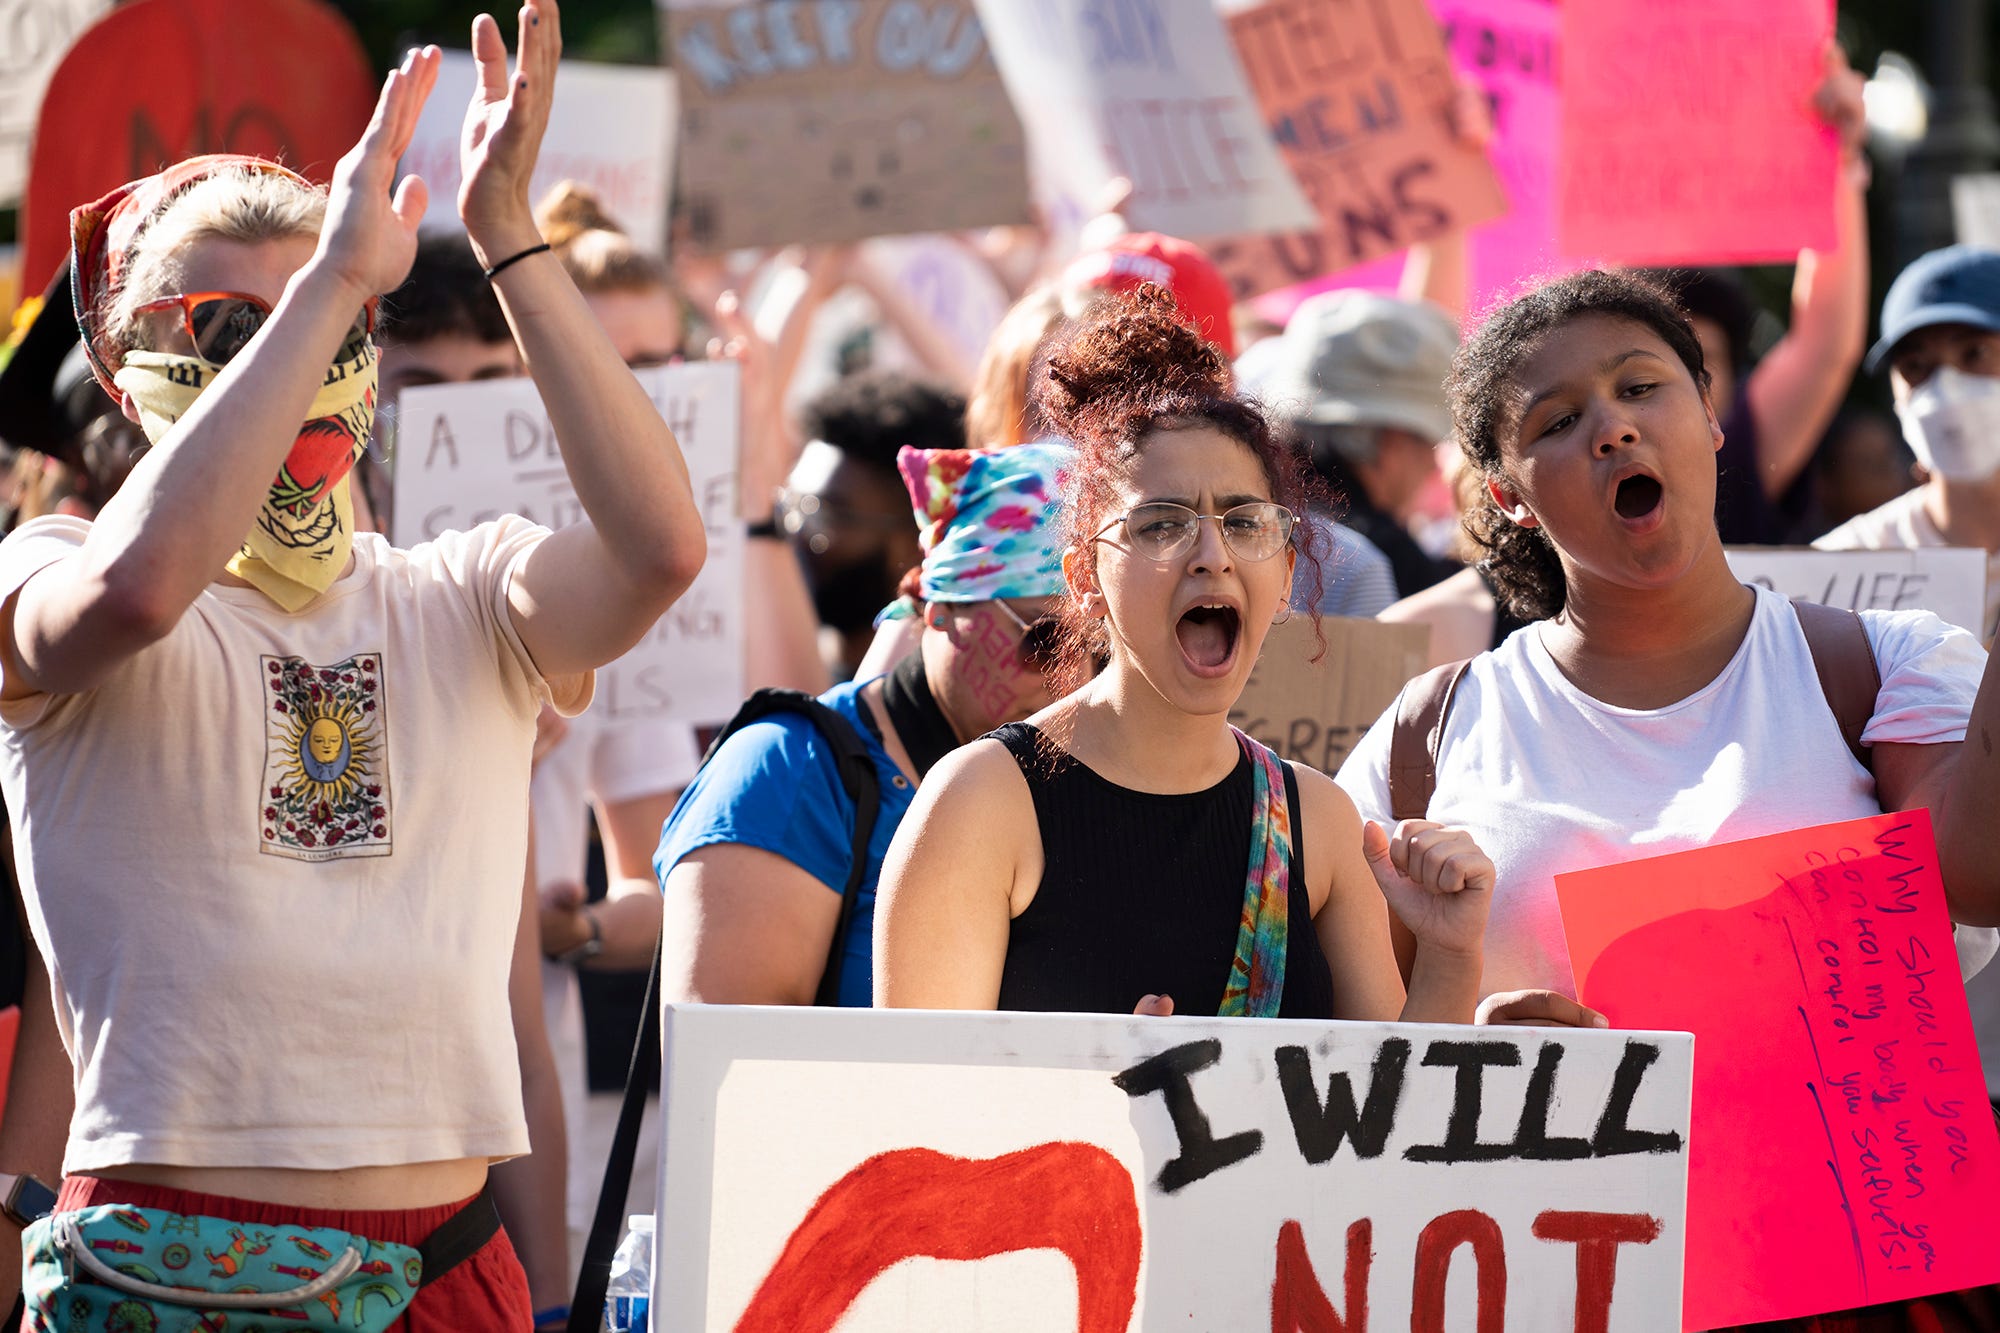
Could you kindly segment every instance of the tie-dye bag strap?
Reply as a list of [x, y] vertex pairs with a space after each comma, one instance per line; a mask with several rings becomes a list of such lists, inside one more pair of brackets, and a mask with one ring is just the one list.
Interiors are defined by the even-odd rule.
[[1219, 1012], [1221, 1016], [1273, 1017], [1279, 1012], [1284, 985], [1289, 923], [1289, 881], [1293, 842], [1290, 811], [1281, 761], [1271, 749], [1233, 728], [1237, 741], [1251, 761], [1253, 777], [1252, 825], [1245, 892], [1231, 974]]

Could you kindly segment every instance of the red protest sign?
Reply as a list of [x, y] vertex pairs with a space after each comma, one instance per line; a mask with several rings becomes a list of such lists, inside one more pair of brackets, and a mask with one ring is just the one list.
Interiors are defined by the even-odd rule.
[[1856, 820], [1555, 877], [1579, 997], [1621, 1027], [1685, 1030], [1695, 1033], [1684, 1328], [1699, 1329], [1807, 1315], [1979, 1285], [2000, 1279], [2000, 1251], [1991, 1242], [1991, 1201], [2000, 1185], [2000, 1149], [1970, 1025], [1927, 812], [1919, 810]]
[[1457, 139], [1449, 115], [1456, 87], [1443, 36], [1423, 0], [1269, 0], [1229, 17], [1230, 35], [1272, 137], [1324, 224], [1318, 232], [1243, 236], [1208, 245], [1239, 299], [1341, 270], [1447, 232], [1498, 216], [1506, 210], [1506, 198], [1484, 152]]
[[378, 84], [354, 30], [333, 8], [316, 0], [262, 0], [251, 16], [227, 0], [136, 0], [119, 6], [80, 37], [57, 68], [42, 103], [30, 159], [22, 225], [24, 290], [40, 291], [62, 263], [69, 247], [68, 211], [122, 184], [195, 154], [228, 151], [277, 158], [314, 180], [327, 180], [336, 161], [357, 140], [372, 112]]
[[1562, 6], [1561, 150], [1558, 177], [1558, 226], [1563, 252], [1619, 263], [1737, 263], [1789, 261], [1800, 248], [1832, 246], [1839, 142], [1811, 107], [1833, 28], [1833, 0], [1676, 0], [1593, 0]]

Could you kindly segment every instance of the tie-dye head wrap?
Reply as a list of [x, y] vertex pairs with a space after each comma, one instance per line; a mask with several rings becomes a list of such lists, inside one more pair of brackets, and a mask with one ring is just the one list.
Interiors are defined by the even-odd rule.
[[920, 577], [921, 595], [930, 602], [965, 603], [1008, 598], [1043, 598], [1062, 592], [1060, 513], [1064, 481], [1076, 454], [1067, 443], [1049, 440], [1000, 449], [964, 450], [922, 450], [906, 447], [898, 453], [898, 466], [912, 499], [923, 555]]

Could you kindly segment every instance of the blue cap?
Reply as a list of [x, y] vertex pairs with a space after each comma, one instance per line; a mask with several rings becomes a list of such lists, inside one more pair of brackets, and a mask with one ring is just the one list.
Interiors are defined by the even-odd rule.
[[1939, 324], [1962, 324], [2000, 333], [2000, 253], [1967, 245], [1956, 245], [1919, 256], [1895, 278], [1886, 296], [1881, 315], [1881, 336], [1868, 353], [1863, 365], [1871, 373], [1879, 370], [1894, 346], [1911, 333]]

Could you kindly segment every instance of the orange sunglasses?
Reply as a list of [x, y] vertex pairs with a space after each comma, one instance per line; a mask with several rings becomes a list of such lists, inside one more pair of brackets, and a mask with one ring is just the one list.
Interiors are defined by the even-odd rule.
[[[183, 316], [183, 324], [198, 356], [216, 366], [225, 365], [243, 349], [272, 314], [272, 307], [261, 298], [245, 293], [216, 291], [168, 295], [135, 307], [141, 313], [179, 307]], [[364, 305], [343, 341], [335, 361], [346, 361], [359, 353], [361, 344], [375, 334], [379, 297], [371, 297]]]

